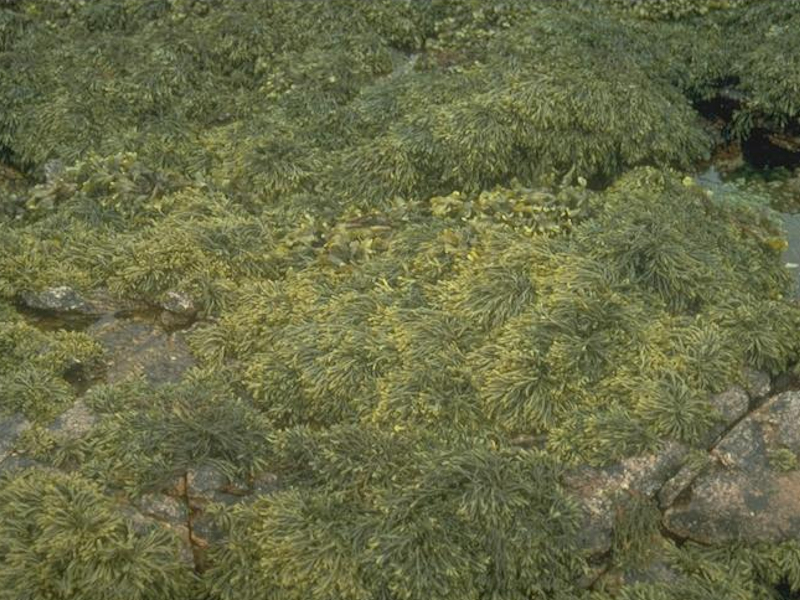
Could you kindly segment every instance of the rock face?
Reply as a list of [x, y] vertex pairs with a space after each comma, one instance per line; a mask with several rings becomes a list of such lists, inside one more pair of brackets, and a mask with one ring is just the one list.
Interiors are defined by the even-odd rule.
[[772, 398], [737, 424], [711, 451], [709, 464], [692, 477], [680, 472], [675, 479], [681, 480], [672, 488], [679, 491], [678, 501], [667, 510], [664, 516], [664, 525], [674, 534], [706, 544], [716, 544], [740, 539], [750, 542], [776, 542], [800, 538], [800, 470], [793, 467], [792, 457], [800, 456], [800, 392], [786, 392]]
[[20, 414], [15, 414], [9, 417], [0, 416], [0, 463], [12, 452], [15, 443], [17, 439], [24, 431], [30, 427], [30, 424], [24, 416]]
[[144, 375], [151, 383], [158, 384], [178, 381], [186, 370], [193, 366], [195, 362], [181, 332], [167, 333], [147, 319], [139, 318], [118, 319], [112, 315], [107, 315], [89, 328], [87, 332], [95, 337], [106, 350], [106, 380], [110, 383], [120, 381], [132, 375], [139, 374]]
[[665, 481], [677, 472], [689, 450], [685, 446], [675, 443], [667, 443], [660, 452], [626, 459], [614, 465], [602, 468], [582, 467], [567, 473], [564, 479], [564, 486], [577, 496], [584, 515], [580, 542], [585, 554], [591, 559], [601, 556], [611, 549], [615, 513], [623, 494], [633, 494], [648, 498], [653, 498]]
[[68, 286], [59, 286], [48, 288], [39, 292], [24, 292], [21, 296], [22, 302], [29, 308], [43, 311], [88, 314], [93, 314], [96, 312], [92, 305], [72, 288]]

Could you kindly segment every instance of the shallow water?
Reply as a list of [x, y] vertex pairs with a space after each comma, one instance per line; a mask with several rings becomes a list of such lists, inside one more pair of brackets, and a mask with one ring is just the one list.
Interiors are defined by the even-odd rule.
[[712, 166], [696, 176], [697, 182], [702, 186], [713, 191], [742, 187], [751, 183], [758, 183], [758, 192], [769, 199], [769, 206], [780, 220], [788, 247], [782, 254], [781, 259], [787, 267], [795, 273], [793, 296], [800, 299], [800, 196], [794, 198], [787, 192], [785, 184], [797, 176], [785, 168], [757, 170], [747, 167], [728, 174], [721, 174]]

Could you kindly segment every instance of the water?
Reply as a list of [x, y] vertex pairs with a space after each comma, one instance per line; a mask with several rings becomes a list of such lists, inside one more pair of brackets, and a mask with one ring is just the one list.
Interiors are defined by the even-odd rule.
[[795, 273], [793, 297], [800, 299], [800, 172], [793, 173], [787, 169], [783, 168], [757, 170], [750, 167], [745, 167], [728, 174], [721, 174], [713, 165], [696, 176], [697, 183], [715, 193], [736, 193], [746, 191], [750, 200], [769, 209], [780, 223], [788, 246], [780, 256], [785, 266]]

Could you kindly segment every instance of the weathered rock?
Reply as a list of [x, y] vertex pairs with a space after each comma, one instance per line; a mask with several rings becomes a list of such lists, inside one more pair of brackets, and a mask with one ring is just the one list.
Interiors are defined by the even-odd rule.
[[681, 493], [689, 487], [696, 478], [714, 464], [714, 459], [710, 454], [706, 454], [703, 461], [698, 461], [684, 465], [676, 475], [664, 484], [658, 493], [658, 500], [659, 506], [662, 510], [667, 508], [673, 504]]
[[54, 312], [89, 314], [95, 314], [96, 310], [89, 302], [70, 286], [58, 286], [45, 289], [39, 292], [25, 291], [20, 296], [21, 301], [30, 309]]
[[39, 462], [27, 456], [11, 453], [4, 460], [0, 460], [0, 474], [9, 473], [35, 467], [44, 468]]
[[709, 403], [718, 411], [721, 418], [706, 434], [699, 444], [702, 446], [711, 446], [730, 426], [747, 413], [749, 406], [749, 398], [744, 389], [738, 386], [735, 386], [727, 390], [710, 398]]
[[118, 319], [112, 315], [107, 315], [86, 330], [97, 339], [106, 351], [105, 360], [107, 369], [106, 379], [110, 384], [134, 375], [144, 375], [151, 383], [158, 384], [179, 381], [186, 370], [196, 364], [181, 332], [167, 333], [149, 320], [141, 318]]
[[717, 445], [711, 453], [716, 463], [696, 479], [681, 497], [685, 501], [676, 503], [665, 513], [664, 524], [674, 534], [706, 544], [716, 544], [736, 540], [748, 542], [777, 542], [800, 538], [800, 470], [781, 472], [770, 465], [770, 454], [778, 449], [800, 455], [800, 392], [787, 392], [774, 397], [735, 426]]
[[24, 416], [18, 412], [10, 416], [0, 416], [0, 462], [2, 462], [12, 451], [18, 437], [26, 430], [30, 427], [30, 424]]
[[144, 515], [138, 510], [132, 506], [126, 505], [122, 505], [119, 510], [127, 520], [132, 530], [140, 535], [146, 535], [155, 529], [160, 528], [166, 529], [174, 533], [181, 540], [180, 551], [180, 558], [183, 563], [191, 567], [195, 566], [194, 556], [192, 548], [191, 535], [188, 527], [184, 524], [170, 524], [159, 521], [149, 516]]
[[576, 495], [583, 512], [583, 520], [579, 543], [587, 557], [598, 556], [608, 552], [611, 547], [615, 512], [624, 493], [634, 493], [652, 499], [665, 481], [675, 474], [681, 465], [688, 451], [686, 447], [676, 443], [667, 443], [660, 452], [626, 459], [614, 465], [602, 468], [580, 467], [566, 473], [563, 482], [567, 490]]
[[165, 494], [145, 494], [140, 497], [136, 503], [137, 507], [142, 513], [146, 515], [175, 526], [185, 526], [188, 521], [189, 513], [188, 508], [184, 502]]
[[257, 474], [253, 481], [253, 494], [264, 495], [274, 493], [279, 487], [279, 483], [277, 475], [267, 472]]
[[771, 392], [771, 379], [768, 373], [749, 368], [744, 369], [744, 385], [747, 392], [751, 399], [758, 399], [766, 397]]
[[192, 324], [196, 320], [197, 308], [192, 298], [186, 294], [171, 291], [166, 294], [161, 306], [164, 310], [161, 314], [159, 318], [161, 325], [167, 329], [173, 329], [182, 328]]
[[52, 431], [67, 439], [77, 439], [83, 436], [90, 431], [97, 421], [97, 417], [90, 410], [80, 399], [74, 403], [72, 407], [60, 415], [49, 428]]
[[165, 294], [165, 298], [161, 305], [163, 309], [175, 314], [178, 315], [195, 316], [197, 309], [193, 300], [189, 295], [178, 292], [170, 291]]
[[189, 470], [187, 474], [187, 492], [189, 496], [196, 497], [200, 497], [207, 496], [214, 492], [223, 490], [227, 486], [228, 478], [218, 469], [209, 465], [205, 465], [195, 469]]

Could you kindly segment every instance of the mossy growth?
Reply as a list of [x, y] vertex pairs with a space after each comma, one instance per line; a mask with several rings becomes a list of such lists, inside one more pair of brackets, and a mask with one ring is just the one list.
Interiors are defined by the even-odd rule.
[[[795, 122], [793, 52], [784, 68], [773, 57], [797, 27], [796, 1], [733, 2], [700, 18], [682, 2], [662, 2], [666, 17], [642, 19], [599, 2], [355, 1], [148, 0], [143, 2], [15, 0], [0, 6], [0, 157], [38, 185], [0, 194], [0, 412], [22, 412], [36, 423], [16, 446], [54, 470], [33, 470], [0, 482], [0, 581], [6, 597], [111, 598], [110, 579], [120, 578], [132, 598], [473, 599], [571, 598], [592, 595], [575, 588], [585, 566], [576, 546], [577, 509], [558, 483], [564, 465], [607, 464], [672, 440], [699, 447], [715, 417], [707, 398], [736, 381], [745, 365], [777, 373], [798, 358], [798, 307], [786, 299], [791, 278], [780, 263], [781, 230], [750, 192], [710, 194], [680, 172], [708, 154], [712, 141], [692, 103], [731, 85], [744, 94], [731, 129], [742, 137], [753, 127], [792, 128]], [[179, 383], [158, 388], [136, 380], [94, 387], [82, 398], [98, 422], [79, 440], [60, 439], [44, 427], [76, 397], [63, 376], [73, 363], [95, 361], [99, 349], [85, 333], [41, 332], [21, 320], [11, 302], [56, 284], [88, 293], [107, 288], [122, 299], [158, 304], [173, 290], [190, 295], [202, 321], [188, 336], [200, 366]], [[265, 472], [277, 477], [273, 493], [217, 510], [224, 539], [216, 543], [192, 596], [167, 534], [135, 531], [116, 506], [171, 487], [191, 470], [210, 466], [246, 488]], [[682, 583], [631, 585], [619, 592], [624, 598], [755, 598], [782, 580], [798, 588], [796, 547], [697, 549], [688, 544], [669, 555]], [[617, 527], [617, 559], [634, 552], [655, 532], [648, 506], [633, 506]], [[99, 520], [88, 533], [58, 519], [78, 510]], [[513, 446], [520, 435], [541, 442], [536, 451]]]
[[[212, 589], [222, 598], [260, 599], [265, 595], [288, 598], [367, 598], [392, 597], [413, 600], [426, 598], [543, 597], [566, 592], [569, 580], [579, 574], [583, 566], [573, 548], [577, 525], [577, 509], [558, 488], [556, 466], [545, 454], [498, 447], [479, 440], [466, 440], [446, 447], [427, 436], [406, 435], [398, 437], [371, 428], [335, 427], [322, 436], [303, 429], [289, 430], [276, 441], [289, 470], [290, 488], [228, 514], [229, 540], [218, 552], [216, 565], [206, 574]], [[363, 467], [352, 468], [359, 459], [367, 459]]]
[[0, 599], [32, 598], [75, 599], [88, 597], [105, 600], [123, 597], [135, 600], [190, 599], [193, 576], [190, 569], [179, 559], [180, 542], [174, 534], [155, 525], [145, 530], [139, 529], [97, 486], [78, 476], [43, 470], [31, 470], [14, 477], [3, 477], [0, 485]]
[[75, 397], [75, 391], [69, 381], [70, 375], [79, 372], [90, 373], [98, 369], [102, 351], [99, 345], [89, 336], [80, 332], [65, 331], [43, 332], [23, 320], [9, 305], [0, 303], [0, 414], [22, 413], [30, 420], [43, 423], [64, 411]]

